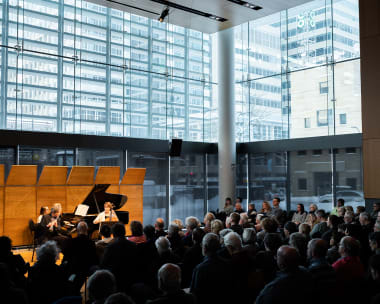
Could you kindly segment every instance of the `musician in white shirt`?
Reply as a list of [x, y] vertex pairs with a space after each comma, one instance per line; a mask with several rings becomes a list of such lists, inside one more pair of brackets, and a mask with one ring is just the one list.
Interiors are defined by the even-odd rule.
[[115, 211], [112, 209], [112, 205], [110, 202], [106, 202], [104, 205], [104, 211], [98, 214], [98, 215], [94, 221], [93, 222], [94, 224], [98, 224], [105, 221], [119, 221]]

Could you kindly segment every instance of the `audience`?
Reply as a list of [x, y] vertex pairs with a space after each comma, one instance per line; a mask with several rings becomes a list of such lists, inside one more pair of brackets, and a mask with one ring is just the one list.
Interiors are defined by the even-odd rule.
[[231, 198], [227, 197], [225, 200], [225, 204], [223, 210], [228, 217], [234, 210], [234, 206], [233, 206]]
[[[5, 297], [12, 297], [12, 303], [53, 303], [57, 304], [80, 303], [81, 297], [79, 291], [87, 279], [88, 303], [126, 303], [130, 304], [161, 303], [281, 303], [365, 303], [378, 303], [380, 298], [380, 218], [377, 213], [375, 220], [361, 207], [355, 215], [351, 206], [343, 206], [342, 201], [335, 211], [339, 215], [329, 214], [313, 205], [309, 206], [309, 214], [305, 212], [302, 204], [298, 204], [296, 214], [288, 215], [279, 207], [280, 201], [276, 197], [273, 201], [273, 209], [263, 202], [264, 210], [268, 216], [256, 213], [254, 205], [249, 206], [248, 213], [239, 213], [241, 201], [239, 197], [236, 202], [236, 212], [231, 212], [225, 225], [220, 219], [224, 219], [225, 213], [207, 213], [204, 218], [204, 227], [200, 227], [199, 219], [192, 216], [186, 218], [186, 234], [181, 233], [182, 222], [178, 220], [172, 221], [166, 232], [163, 219], [157, 219], [154, 225], [143, 226], [141, 222], [132, 221], [130, 225], [132, 235], [127, 237], [124, 224], [118, 223], [111, 227], [103, 225], [100, 230], [101, 239], [95, 243], [89, 238], [87, 224], [81, 221], [77, 227], [77, 237], [67, 237], [63, 247], [63, 257], [61, 265], [56, 264], [60, 253], [54, 241], [44, 242], [37, 251], [37, 261], [32, 268], [18, 255], [12, 253], [11, 240], [4, 236], [0, 238], [0, 290]], [[186, 294], [181, 288], [189, 288]], [[231, 289], [223, 291], [224, 285]], [[380, 212], [378, 205], [373, 210]]]

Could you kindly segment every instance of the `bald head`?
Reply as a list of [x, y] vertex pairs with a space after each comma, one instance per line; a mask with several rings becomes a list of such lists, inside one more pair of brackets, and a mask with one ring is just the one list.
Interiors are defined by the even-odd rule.
[[280, 270], [285, 271], [290, 271], [295, 270], [299, 266], [300, 258], [300, 257], [296, 249], [292, 247], [288, 246], [282, 246], [278, 249], [277, 254], [277, 263]]
[[181, 270], [177, 265], [173, 264], [167, 263], [160, 268], [158, 272], [159, 286], [162, 291], [173, 291], [180, 290], [181, 288]]

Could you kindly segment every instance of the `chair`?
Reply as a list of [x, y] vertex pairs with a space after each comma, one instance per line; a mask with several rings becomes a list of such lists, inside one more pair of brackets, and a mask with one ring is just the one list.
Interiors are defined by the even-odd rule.
[[32, 259], [31, 261], [33, 262], [35, 251], [38, 242], [36, 230], [36, 225], [32, 219], [30, 219], [29, 222], [29, 229], [31, 233], [33, 240], [33, 245], [32, 243], [33, 248]]

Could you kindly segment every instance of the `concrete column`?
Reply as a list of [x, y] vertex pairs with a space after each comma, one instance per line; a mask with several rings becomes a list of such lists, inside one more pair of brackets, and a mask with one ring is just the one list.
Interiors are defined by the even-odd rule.
[[218, 57], [217, 61], [218, 85], [218, 113], [219, 117], [218, 128], [219, 133], [218, 144], [219, 166], [219, 208], [223, 208], [226, 197], [231, 197], [234, 201], [235, 193], [236, 161], [235, 123], [235, 96], [234, 85], [235, 81], [234, 68], [234, 55], [235, 51], [234, 42], [234, 29], [232, 28], [217, 33], [217, 39], [218, 49], [217, 53]]
[[359, 0], [360, 40], [361, 62], [362, 121], [363, 131], [363, 173], [364, 195], [367, 203], [367, 207], [372, 208], [368, 204], [375, 200], [380, 199], [380, 137], [380, 123], [379, 125], [380, 109], [379, 103], [380, 89], [379, 82], [380, 74], [380, 2], [377, 0]]

